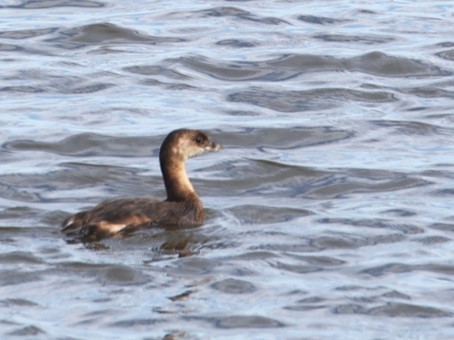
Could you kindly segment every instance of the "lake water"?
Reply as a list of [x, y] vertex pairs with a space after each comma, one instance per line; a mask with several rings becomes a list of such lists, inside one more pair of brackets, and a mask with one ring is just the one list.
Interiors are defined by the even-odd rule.
[[[178, 1], [5, 0], [0, 3], [0, 140], [0, 334], [2, 338], [85, 339], [454, 339], [454, 1]], [[90, 244], [68, 242], [58, 227], [66, 216], [108, 198], [138, 196], [165, 197], [157, 156], [162, 138], [171, 130], [182, 127], [206, 130], [225, 149], [188, 161], [188, 172], [207, 209], [208, 220], [200, 229], [174, 230], [151, 229]]]

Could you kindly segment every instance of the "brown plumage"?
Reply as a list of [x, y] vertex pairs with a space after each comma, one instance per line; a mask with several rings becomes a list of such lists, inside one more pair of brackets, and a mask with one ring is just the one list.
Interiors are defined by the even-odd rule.
[[63, 230], [67, 235], [88, 240], [95, 240], [106, 237], [122, 231], [153, 226], [196, 226], [202, 224], [204, 220], [204, 208], [186, 173], [185, 162], [188, 158], [210, 151], [218, 150], [220, 146], [212, 141], [205, 133], [196, 130], [180, 129], [171, 132], [163, 141], [160, 151], [160, 164], [168, 199], [161, 201], [145, 198], [119, 199], [107, 200], [97, 205], [93, 209], [77, 213], [67, 218], [62, 224]]

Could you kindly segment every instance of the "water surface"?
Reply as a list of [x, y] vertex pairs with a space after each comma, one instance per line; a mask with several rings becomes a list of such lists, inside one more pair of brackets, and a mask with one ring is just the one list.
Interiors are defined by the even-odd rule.
[[[253, 339], [415, 339], [452, 339], [454, 335], [454, 245], [454, 159], [454, 42], [452, 36], [454, 5], [451, 1], [388, 1], [373, 3], [358, 1], [129, 1], [7, 0], [0, 5], [0, 98], [2, 105], [0, 162], [0, 332], [3, 337], [25, 336], [30, 338]], [[207, 209], [207, 221], [202, 228], [181, 230], [150, 229], [92, 244], [73, 243], [62, 235], [58, 226], [66, 216], [108, 198], [140, 196], [165, 197], [157, 156], [161, 141], [169, 131], [179, 127], [201, 128], [224, 146], [224, 150], [188, 161], [189, 174]]]

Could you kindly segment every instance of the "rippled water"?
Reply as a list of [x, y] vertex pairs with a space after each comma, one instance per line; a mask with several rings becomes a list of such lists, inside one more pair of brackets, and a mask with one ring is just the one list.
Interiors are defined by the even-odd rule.
[[[454, 185], [454, 42], [453, 35], [454, 3], [450, 1], [159, 1], [5, 0], [0, 5], [0, 65], [1, 136], [0, 162], [0, 331], [2, 337], [21, 336], [66, 339], [109, 338], [189, 339], [224, 338], [271, 339], [454, 339]], [[162, 139], [172, 129], [181, 127], [203, 128], [225, 147], [222, 151], [189, 161], [189, 173], [207, 208], [208, 218], [203, 228], [185, 230], [144, 230], [128, 236], [85, 245], [66, 242], [58, 226], [67, 215], [112, 196], [165, 196], [156, 156]]]

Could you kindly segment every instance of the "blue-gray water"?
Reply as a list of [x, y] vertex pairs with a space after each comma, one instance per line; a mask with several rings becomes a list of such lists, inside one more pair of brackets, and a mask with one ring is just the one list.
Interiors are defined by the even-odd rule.
[[[0, 338], [86, 339], [450, 339], [454, 338], [454, 77], [454, 1], [175, 1], [5, 0], [0, 3], [0, 313]], [[67, 215], [111, 197], [140, 196], [165, 197], [156, 155], [162, 139], [170, 130], [181, 127], [202, 128], [224, 145], [224, 150], [188, 161], [188, 171], [207, 209], [208, 219], [203, 227], [190, 230], [146, 230], [97, 244], [69, 244], [58, 228]]]

